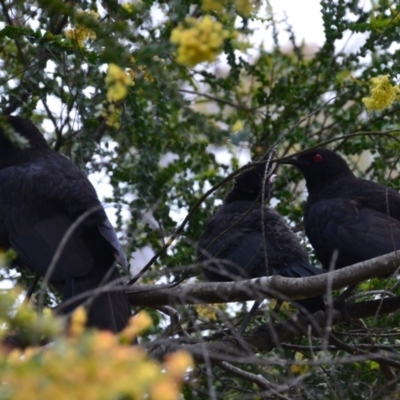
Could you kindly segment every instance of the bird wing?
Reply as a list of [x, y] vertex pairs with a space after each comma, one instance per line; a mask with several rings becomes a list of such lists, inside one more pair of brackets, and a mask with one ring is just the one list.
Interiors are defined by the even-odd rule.
[[388, 215], [397, 220], [400, 220], [400, 194], [394, 190], [378, 183], [364, 180], [364, 184], [367, 188], [365, 193], [357, 199], [365, 206], [372, 209]]
[[[42, 275], [46, 274], [57, 250], [63, 249], [49, 280], [64, 292], [64, 300], [69, 300], [78, 294], [87, 293], [107, 284], [114, 287], [112, 291], [92, 297], [88, 317], [89, 324], [116, 332], [125, 326], [130, 315], [128, 299], [123, 291], [115, 291], [115, 281], [121, 281], [118, 269], [111, 269], [117, 254], [121, 255], [120, 260], [124, 259], [121, 247], [92, 186], [85, 176], [64, 157], [52, 152], [37, 156], [34, 152], [29, 162], [9, 167], [0, 171], [0, 246], [13, 247], [24, 265]], [[64, 303], [60, 307], [64, 313], [72, 311], [83, 299]], [[84, 212], [94, 210], [73, 232], [69, 229]], [[59, 247], [67, 231], [72, 232], [67, 243]]]
[[318, 275], [325, 272], [319, 268], [315, 267], [307, 261], [303, 260], [299, 261], [295, 260], [289, 264], [285, 266], [275, 269], [275, 274], [280, 275], [286, 277], [294, 277], [292, 278], [306, 277]]
[[307, 235], [316, 252], [317, 257], [321, 260], [325, 268], [329, 267], [334, 250], [338, 250], [337, 267], [341, 267], [389, 253], [400, 248], [400, 222], [381, 212], [361, 205], [359, 201], [340, 198], [335, 198], [317, 201], [306, 210], [305, 219], [305, 226]]
[[[52, 260], [54, 255], [66, 232], [73, 222], [72, 218], [68, 214], [52, 196], [50, 188], [46, 191], [47, 197], [40, 196], [36, 190], [42, 181], [36, 178], [34, 171], [26, 168], [16, 167], [10, 167], [0, 172], [0, 231], [4, 231], [4, 235], [0, 233], [0, 245], [14, 248], [25, 265], [34, 270], [44, 275]], [[85, 275], [93, 266], [93, 257], [76, 230], [65, 246], [51, 280], [60, 281], [65, 280], [67, 274], [73, 277], [79, 277]]]
[[[81, 215], [86, 212], [91, 211], [82, 223], [82, 227], [89, 226], [97, 226], [97, 231], [95, 235], [99, 233], [105, 239], [113, 253], [116, 260], [127, 270], [127, 262], [125, 254], [114, 230], [108, 219], [106, 214], [98, 199], [96, 192], [94, 188], [87, 178], [84, 173], [63, 156], [53, 152], [47, 161], [47, 165], [37, 171], [36, 181], [40, 175], [45, 175], [46, 184], [39, 185], [37, 189], [42, 197], [50, 200], [59, 202], [62, 206], [62, 210], [67, 213], [70, 218], [75, 221]], [[47, 170], [52, 170], [52, 175], [48, 176]]]
[[266, 275], [266, 270], [263, 255], [263, 250], [262, 235], [258, 232], [244, 230], [237, 226], [233, 226], [231, 229], [223, 230], [218, 229], [213, 232], [208, 231], [200, 240], [199, 245], [199, 258], [202, 260], [213, 260], [213, 262], [209, 267], [205, 269], [205, 273], [208, 279], [213, 281], [226, 280], [234, 280], [258, 277]]
[[[205, 272], [208, 280], [217, 280], [225, 272], [230, 275], [230, 279], [226, 277], [225, 280], [251, 278], [274, 274], [289, 277], [303, 277], [316, 275], [323, 272], [309, 263], [307, 254], [299, 243], [298, 239], [278, 214], [271, 210], [266, 209], [262, 212], [260, 208], [251, 209], [247, 203], [239, 204], [223, 206], [218, 213], [209, 219], [206, 224], [199, 242], [199, 259], [204, 260], [216, 259], [208, 269], [214, 268], [214, 274], [208, 273], [206, 268]], [[263, 219], [265, 228], [261, 229]], [[268, 270], [265, 262], [267, 256]], [[243, 211], [238, 213], [238, 209]]]
[[[95, 236], [93, 244], [100, 235], [106, 240], [105, 246], [126, 266], [126, 260], [119, 241], [100, 204], [93, 187], [84, 175], [64, 157], [52, 152], [50, 156], [28, 164], [6, 168], [0, 172], [0, 224], [7, 234], [3, 235], [0, 228], [0, 245], [6, 245], [6, 235], [11, 246], [15, 249], [26, 265], [44, 275], [65, 234], [80, 214], [94, 207], [94, 211], [75, 230], [66, 244], [56, 268], [59, 274], [53, 275], [53, 279], [63, 278], [65, 271], [69, 277], [81, 277], [90, 271], [95, 264], [89, 240], [84, 237], [84, 233], [89, 227], [91, 234]], [[92, 229], [97, 226], [97, 233]], [[100, 250], [106, 252], [104, 247]]]
[[114, 254], [116, 260], [124, 269], [128, 271], [128, 264], [125, 253], [118, 238], [114, 229], [107, 218], [98, 224], [98, 228], [100, 233], [105, 240], [112, 246]]
[[333, 186], [330, 190], [335, 194], [332, 198], [336, 198], [336, 190], [340, 191], [340, 197], [357, 201], [360, 206], [381, 212], [381, 213], [390, 215], [394, 219], [400, 220], [400, 194], [396, 191], [388, 187], [377, 182], [361, 179], [354, 179], [345, 180], [343, 186], [343, 181], [339, 181], [338, 186]]

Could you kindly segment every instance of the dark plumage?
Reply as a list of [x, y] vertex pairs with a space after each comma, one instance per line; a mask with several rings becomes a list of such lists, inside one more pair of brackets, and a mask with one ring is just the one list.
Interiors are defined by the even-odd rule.
[[[6, 120], [12, 128], [28, 141], [29, 147], [22, 149], [12, 144], [4, 130], [0, 128], [0, 247], [12, 248], [18, 253], [18, 263], [44, 276], [61, 241], [69, 227], [85, 212], [97, 207], [75, 230], [61, 254], [49, 281], [63, 293], [65, 301], [79, 294], [92, 290], [112, 281], [121, 279], [117, 268], [112, 268], [116, 260], [126, 267], [126, 258], [116, 235], [97, 197], [95, 190], [84, 174], [65, 157], [51, 150], [37, 128], [28, 120], [15, 116], [7, 116]], [[117, 332], [125, 326], [130, 316], [130, 308], [125, 292], [115, 291], [96, 296], [91, 304], [89, 312], [89, 325]], [[64, 308], [64, 312], [70, 311], [80, 303], [76, 302]]]
[[304, 175], [309, 194], [304, 213], [304, 224], [306, 233], [314, 249], [324, 268], [329, 269], [334, 250], [338, 250], [338, 256], [334, 268], [340, 268], [388, 253], [400, 248], [400, 194], [385, 186], [372, 181], [356, 178], [343, 158], [335, 152], [325, 149], [318, 148], [289, 159], [283, 163], [295, 165]]
[[[207, 220], [199, 242], [198, 256], [200, 261], [205, 261], [203, 269], [206, 279], [213, 281], [228, 281], [252, 278], [275, 274], [287, 277], [305, 277], [320, 274], [321, 270], [312, 266], [309, 261], [308, 256], [295, 235], [286, 224], [281, 216], [263, 205], [261, 193], [263, 187], [265, 164], [261, 164], [245, 171], [234, 180], [234, 187], [225, 198], [224, 203], [215, 215]], [[321, 297], [298, 301], [311, 312], [325, 308]], [[268, 199], [272, 184], [270, 176], [264, 186], [264, 199]], [[265, 250], [267, 255], [268, 269], [265, 263]]]

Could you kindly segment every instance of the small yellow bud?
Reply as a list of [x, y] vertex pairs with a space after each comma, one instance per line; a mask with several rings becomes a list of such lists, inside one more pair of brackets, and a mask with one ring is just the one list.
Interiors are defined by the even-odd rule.
[[70, 334], [73, 336], [78, 336], [84, 331], [87, 321], [87, 313], [84, 307], [83, 306], [79, 306], [73, 313], [71, 319], [70, 330]]
[[239, 120], [237, 120], [232, 127], [232, 131], [235, 132], [237, 132], [242, 131], [244, 126], [243, 121]]
[[164, 364], [167, 371], [176, 379], [181, 379], [186, 371], [194, 366], [194, 362], [192, 356], [186, 351], [181, 350], [174, 353], [168, 355]]

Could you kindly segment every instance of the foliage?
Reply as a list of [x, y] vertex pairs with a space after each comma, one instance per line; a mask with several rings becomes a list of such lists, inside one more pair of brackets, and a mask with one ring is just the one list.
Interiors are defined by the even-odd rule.
[[[275, 146], [276, 158], [319, 144], [328, 145], [346, 155], [357, 174], [400, 188], [398, 160], [400, 142], [395, 130], [399, 128], [398, 78], [400, 71], [398, 42], [400, 5], [396, 0], [375, 0], [370, 7], [357, 0], [320, 0], [325, 36], [320, 48], [299, 41], [291, 25], [277, 17], [269, 1], [148, 0], [126, 1], [0, 0], [2, 16], [0, 24], [0, 104], [4, 113], [16, 113], [30, 118], [41, 127], [53, 148], [68, 156], [88, 173], [101, 172], [109, 177], [112, 188], [105, 201], [115, 205], [118, 231], [128, 255], [146, 247], [159, 255], [142, 278], [142, 282], [180, 283], [181, 279], [200, 277], [194, 247], [206, 218], [214, 212], [229, 185], [223, 185], [202, 201], [184, 226], [179, 225], [199, 199], [238, 165], [238, 156], [247, 149], [254, 159]], [[183, 392], [186, 398], [261, 398], [287, 396], [294, 398], [364, 398], [376, 394], [397, 396], [384, 371], [371, 357], [352, 362], [348, 349], [329, 344], [304, 340], [300, 343], [290, 343], [260, 356], [261, 363], [243, 363], [243, 371], [253, 375], [228, 373], [225, 365], [198, 366], [196, 378]], [[65, 360], [84, 362], [83, 353], [102, 358], [107, 373], [135, 383], [134, 375], [117, 368], [135, 368], [138, 363], [150, 363], [141, 350], [123, 348], [127, 355], [117, 359], [122, 351], [117, 339], [106, 334], [89, 332], [80, 336], [55, 343], [50, 353], [36, 352], [23, 363], [15, 358], [15, 374], [30, 374], [30, 385], [42, 373], [46, 356], [54, 366], [65, 352]], [[215, 308], [177, 307], [173, 310], [149, 310], [155, 324], [145, 336], [149, 341], [179, 335], [209, 342], [247, 309], [244, 304], [239, 307]], [[365, 349], [384, 346], [397, 349], [399, 316], [395, 314], [336, 327], [340, 340]], [[274, 198], [279, 199], [277, 208], [301, 235], [301, 213], [299, 177], [293, 169], [284, 168], [275, 183]], [[361, 288], [366, 298], [397, 292], [396, 281], [380, 280]], [[271, 46], [255, 45], [252, 31], [256, 24], [263, 24], [265, 37], [271, 38]], [[216, 148], [232, 154], [231, 162], [220, 162]], [[106, 363], [112, 353], [120, 363], [114, 372]], [[105, 398], [112, 398], [105, 380], [95, 393], [104, 393]], [[290, 49], [280, 46], [280, 39], [283, 32], [289, 37]], [[25, 282], [32, 278], [24, 271], [12, 281]], [[272, 385], [262, 386], [255, 376], [265, 377]], [[270, 313], [269, 308], [256, 323], [265, 322]], [[279, 318], [284, 318], [289, 310], [280, 311]], [[93, 376], [101, 382], [100, 369]], [[168, 330], [166, 314], [172, 319]], [[174, 323], [175, 313], [179, 316], [179, 324]], [[357, 44], [347, 48], [349, 39]]]
[[[9, 317], [10, 309], [16, 299], [15, 292], [0, 294], [0, 318], [3, 328], [2, 335], [18, 332], [20, 340], [21, 333], [25, 333], [25, 339], [29, 339], [31, 346], [23, 350], [12, 350], [4, 346], [0, 347], [0, 369], [2, 380], [0, 395], [1, 399], [25, 399], [33, 397], [43, 399], [68, 399], [72, 398], [101, 399], [111, 399], [115, 398], [134, 399], [142, 398], [171, 400], [178, 399], [185, 372], [194, 365], [190, 356], [182, 350], [169, 355], [162, 365], [150, 359], [140, 347], [130, 345], [141, 331], [148, 328], [152, 320], [143, 312], [132, 318], [130, 324], [118, 336], [111, 333], [85, 329], [86, 316], [83, 308], [78, 308], [73, 315], [68, 335], [62, 333], [63, 321], [51, 316], [49, 311], [39, 318], [35, 311], [28, 307], [21, 308], [14, 317]], [[33, 346], [42, 338], [52, 339], [51, 345], [46, 348]]]

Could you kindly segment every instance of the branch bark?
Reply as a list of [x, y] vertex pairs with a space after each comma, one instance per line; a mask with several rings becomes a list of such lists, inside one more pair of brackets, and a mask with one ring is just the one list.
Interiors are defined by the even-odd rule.
[[293, 300], [326, 294], [328, 290], [337, 290], [375, 277], [393, 273], [400, 265], [400, 252], [394, 252], [379, 257], [331, 272], [312, 277], [302, 278], [287, 278], [279, 276], [272, 276], [234, 282], [202, 282], [191, 284], [184, 284], [174, 287], [167, 285], [155, 285], [135, 284], [129, 287], [127, 291], [131, 305], [140, 306], [156, 306], [176, 304], [216, 303], [255, 300], [267, 297], [289, 300]]

